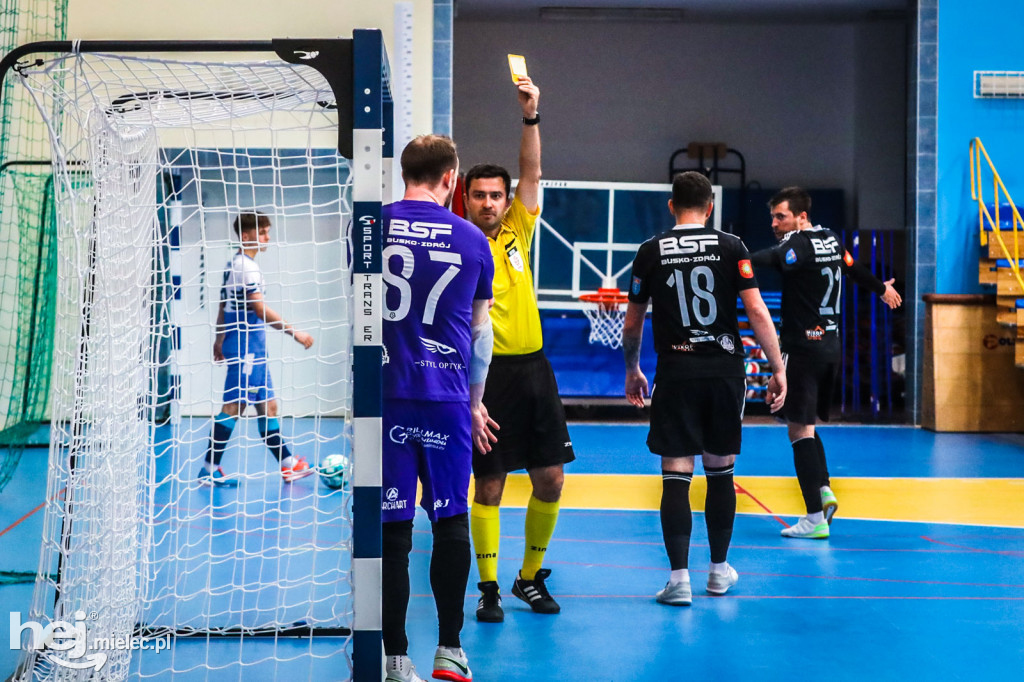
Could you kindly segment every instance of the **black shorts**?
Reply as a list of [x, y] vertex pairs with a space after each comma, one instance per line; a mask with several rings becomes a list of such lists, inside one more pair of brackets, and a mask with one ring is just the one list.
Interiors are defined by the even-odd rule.
[[838, 367], [837, 363], [819, 361], [796, 355], [786, 355], [787, 397], [781, 414], [788, 422], [804, 425], [813, 425], [818, 420], [828, 422]]
[[515, 356], [495, 356], [490, 366], [483, 401], [491, 417], [501, 427], [496, 433], [498, 441], [492, 445], [492, 451], [485, 455], [474, 448], [473, 471], [476, 477], [497, 475], [521, 469], [531, 469], [568, 463], [575, 459], [554, 374], [549, 362], [542, 350], [530, 354]]
[[657, 382], [651, 396], [650, 430], [647, 441], [648, 448], [654, 454], [671, 457], [695, 456], [704, 453], [723, 456], [739, 454], [741, 444], [741, 432], [746, 385], [743, 377], [711, 377], [662, 380]]

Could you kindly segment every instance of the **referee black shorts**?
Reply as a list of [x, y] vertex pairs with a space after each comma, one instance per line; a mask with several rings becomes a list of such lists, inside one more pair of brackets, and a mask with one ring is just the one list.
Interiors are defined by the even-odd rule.
[[789, 353], [786, 357], [787, 395], [781, 415], [787, 422], [804, 425], [813, 425], [817, 420], [828, 422], [838, 367], [837, 363], [820, 361]]
[[476, 477], [499, 475], [521, 469], [532, 469], [568, 463], [575, 458], [553, 370], [541, 349], [531, 354], [512, 356], [494, 356], [487, 377], [483, 402], [490, 416], [501, 427], [496, 433], [498, 441], [492, 445], [492, 452], [484, 454], [474, 448], [473, 471]]
[[723, 456], [738, 454], [740, 450], [742, 421], [745, 402], [746, 380], [742, 377], [710, 377], [704, 378], [657, 380], [651, 395], [650, 429], [647, 442], [650, 451], [657, 455], [671, 457], [695, 456], [704, 453]]

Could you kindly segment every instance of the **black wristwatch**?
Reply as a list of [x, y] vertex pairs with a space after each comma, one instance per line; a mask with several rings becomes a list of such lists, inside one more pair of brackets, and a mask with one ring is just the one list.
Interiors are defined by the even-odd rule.
[[540, 120], [539, 113], [535, 113], [534, 118], [529, 118], [523, 117], [522, 121], [524, 125], [535, 125], [539, 124]]

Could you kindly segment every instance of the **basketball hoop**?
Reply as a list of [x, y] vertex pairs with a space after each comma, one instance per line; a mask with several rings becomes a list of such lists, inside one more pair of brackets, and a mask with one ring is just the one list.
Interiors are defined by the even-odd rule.
[[585, 304], [583, 310], [590, 324], [590, 334], [587, 342], [592, 344], [599, 343], [615, 350], [621, 346], [626, 306], [628, 299], [627, 295], [616, 288], [599, 288], [597, 292], [585, 293], [579, 296], [579, 300]]

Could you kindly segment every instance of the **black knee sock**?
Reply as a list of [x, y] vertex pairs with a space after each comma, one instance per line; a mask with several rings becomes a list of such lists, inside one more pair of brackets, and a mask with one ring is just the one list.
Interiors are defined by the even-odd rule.
[[676, 570], [688, 568], [688, 554], [692, 529], [692, 520], [689, 493], [692, 475], [676, 472], [662, 471], [663, 485], [660, 513], [664, 541], [671, 569]]
[[821, 477], [821, 483], [819, 487], [824, 486], [830, 486], [830, 477], [828, 469], [824, 446], [822, 441], [816, 430], [815, 435], [815, 439], [819, 456], [819, 462]]
[[463, 514], [441, 519], [432, 525], [433, 541], [430, 568], [430, 580], [438, 615], [439, 631], [438, 646], [460, 648], [460, 635], [463, 624], [466, 590], [472, 559], [469, 536], [468, 514]]
[[707, 490], [705, 508], [705, 517], [709, 541], [711, 563], [722, 563], [726, 561], [734, 524], [736, 505], [736, 496], [733, 478], [734, 465], [719, 468], [704, 466], [707, 479]]
[[205, 458], [206, 463], [211, 464], [213, 468], [219, 467], [228, 442], [238, 419], [222, 412], [214, 418], [211, 436]]
[[409, 571], [409, 556], [412, 546], [412, 535], [413, 521], [382, 523], [382, 633], [385, 655], [390, 656], [407, 655], [408, 641], [405, 628], [407, 611], [410, 594]]
[[822, 506], [820, 492], [821, 478], [818, 447], [814, 438], [803, 438], [793, 442], [794, 463], [797, 477], [808, 514], [822, 512]]
[[292, 455], [281, 437], [279, 423], [276, 418], [268, 418], [259, 420], [259, 429], [264, 440], [268, 448], [276, 459], [280, 462]]

